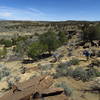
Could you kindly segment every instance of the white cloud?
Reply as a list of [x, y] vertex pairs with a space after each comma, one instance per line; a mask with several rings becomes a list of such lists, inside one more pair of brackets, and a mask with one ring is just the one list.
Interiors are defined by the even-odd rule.
[[13, 20], [26, 20], [41, 21], [57, 21], [62, 20], [65, 18], [55, 15], [53, 15], [49, 13], [50, 14], [45, 14], [45, 13], [37, 9], [33, 8], [26, 8], [22, 9], [10, 7], [2, 6], [0, 6], [0, 19]]
[[4, 12], [0, 13], [0, 17], [11, 17], [12, 15], [12, 13], [8, 12], [6, 12], [2, 13]]
[[21, 9], [9, 7], [4, 6], [0, 6], [0, 18], [11, 20], [43, 20], [47, 17], [44, 13], [37, 9], [31, 8]]
[[28, 8], [30, 12], [34, 12], [39, 14], [43, 14], [44, 16], [44, 13], [36, 9], [32, 8]]

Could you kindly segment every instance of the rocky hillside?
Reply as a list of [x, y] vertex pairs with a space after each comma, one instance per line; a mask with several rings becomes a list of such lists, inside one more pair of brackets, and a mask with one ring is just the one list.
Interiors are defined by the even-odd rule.
[[[11, 88], [11, 84], [16, 84], [16, 82], [20, 83], [25, 82], [31, 79], [34, 79], [34, 77], [45, 75], [49, 75], [53, 77], [54, 81], [53, 85], [51, 87], [55, 88], [58, 87], [63, 88], [65, 91], [66, 96], [63, 97], [63, 95], [58, 96], [59, 99], [56, 98], [56, 96], [50, 97], [47, 99], [45, 100], [63, 100], [62, 98], [67, 98], [65, 99], [64, 100], [97, 100], [99, 99], [99, 95], [98, 91], [100, 83], [99, 84], [100, 78], [100, 57], [98, 54], [98, 53], [92, 58], [91, 58], [87, 61], [85, 56], [82, 53], [84, 50], [83, 46], [79, 46], [77, 49], [75, 46], [76, 41], [78, 39], [76, 34], [70, 40], [67, 45], [62, 46], [55, 51], [55, 53], [59, 55], [60, 57], [57, 61], [53, 61], [55, 60], [53, 56], [49, 57], [45, 59], [42, 59], [38, 61], [26, 64], [23, 64], [22, 61], [6, 61], [8, 62], [2, 61], [0, 63], [0, 73], [1, 77], [0, 86], [0, 92], [1, 98], [3, 94], [4, 96], [4, 98], [6, 98], [5, 93], [9, 93], [7, 91]], [[89, 45], [91, 47], [86, 49], [89, 50], [94, 50], [99, 53], [100, 49], [100, 48], [93, 46], [91, 46], [90, 44], [86, 43], [86, 45]], [[29, 84], [30, 87], [33, 84]], [[27, 100], [29, 100], [28, 98]]]
[[8, 37], [15, 37], [19, 35], [34, 35], [36, 33], [40, 34], [45, 32], [49, 30], [53, 30], [54, 32], [63, 31], [67, 32], [70, 31], [77, 31], [79, 30], [79, 26], [81, 26], [85, 23], [88, 23], [93, 25], [98, 23], [100, 22], [92, 22], [76, 21], [71, 21], [55, 22], [48, 22], [44, 21], [46, 22], [40, 21], [42, 22], [28, 21], [0, 21], [0, 38], [5, 37], [5, 38]]
[[[47, 97], [46, 100], [98, 100], [100, 99], [99, 95], [100, 91], [100, 45], [93, 45], [89, 42], [84, 42], [86, 43], [82, 45], [80, 39], [80, 35], [77, 31], [75, 35], [74, 33], [71, 38], [67, 41], [67, 43], [56, 49], [52, 54], [56, 54], [56, 60], [54, 56], [51, 56], [34, 61], [31, 59], [24, 57], [26, 59], [15, 60], [17, 59], [15, 55], [13, 50], [14, 46], [8, 47], [6, 48], [7, 52], [7, 58], [0, 60], [0, 100], [7, 100], [8, 96], [9, 98], [13, 97], [12, 100], [15, 96], [17, 99], [17, 95], [24, 97], [24, 95], [19, 94], [21, 93], [25, 95], [28, 93], [29, 93], [28, 99], [20, 99], [23, 100], [29, 100], [29, 96], [33, 96], [32, 95], [34, 88], [34, 87], [33, 83], [36, 84], [35, 89], [42, 87], [43, 86], [37, 87], [39, 86], [37, 81], [34, 82], [34, 79], [39, 79], [36, 77], [44, 76], [44, 75], [52, 77], [54, 82], [53, 83], [50, 87], [50, 89], [53, 88], [60, 88], [64, 90], [64, 94], [63, 94], [56, 96]], [[18, 22], [12, 21], [1, 21], [0, 28], [0, 33], [2, 37], [4, 36], [8, 38], [8, 36], [10, 37], [14, 37], [18, 35], [33, 35], [36, 33], [41, 34], [49, 29], [51, 29], [56, 32], [62, 30], [67, 32], [65, 33], [72, 31], [76, 31], [80, 28], [78, 27], [84, 24], [84, 23], [88, 23], [92, 25], [99, 23], [100, 22], [77, 22], [73, 21], [61, 22], [26, 22], [16, 21]], [[12, 93], [12, 86], [17, 83], [20, 84], [25, 84], [22, 86], [18, 87], [19, 89], [23, 88], [21, 92], [15, 92], [15, 94]], [[92, 51], [92, 54], [95, 53], [95, 55], [92, 55], [88, 60], [84, 54], [83, 56], [83, 50], [87, 50], [91, 53]], [[93, 43], [98, 43], [99, 41], [95, 40], [97, 41], [93, 41]], [[42, 79], [41, 82], [43, 83], [42, 85], [45, 83]], [[9, 59], [10, 55], [13, 59], [10, 58], [10, 61]], [[1, 45], [1, 50], [3, 47], [3, 45]], [[24, 83], [27, 83], [28, 81], [28, 86]], [[25, 94], [25, 92], [23, 91], [26, 91], [27, 93]], [[14, 57], [16, 58], [14, 60], [13, 56]], [[29, 79], [30, 80], [32, 81], [30, 83]], [[29, 87], [31, 88], [27, 88], [27, 86]], [[15, 100], [19, 100], [19, 97], [18, 99]], [[49, 84], [50, 83], [46, 84], [49, 85]], [[32, 85], [33, 89], [31, 87]], [[25, 85], [25, 89], [24, 86], [24, 85]], [[1, 98], [3, 97], [4, 99]]]

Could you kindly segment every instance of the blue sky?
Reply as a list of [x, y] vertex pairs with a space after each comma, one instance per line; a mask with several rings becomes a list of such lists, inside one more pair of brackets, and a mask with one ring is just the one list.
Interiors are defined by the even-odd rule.
[[100, 20], [100, 0], [0, 0], [0, 19], [13, 20], [25, 20], [42, 21], [57, 21], [74, 20], [86, 20], [95, 21]]

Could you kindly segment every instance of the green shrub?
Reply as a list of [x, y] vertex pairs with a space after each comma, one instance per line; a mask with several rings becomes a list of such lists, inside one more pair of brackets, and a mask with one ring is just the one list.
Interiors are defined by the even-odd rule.
[[73, 89], [68, 86], [65, 82], [63, 82], [55, 84], [55, 87], [63, 88], [64, 90], [65, 95], [67, 96], [71, 96], [73, 92]]
[[74, 58], [68, 62], [72, 65], [78, 65], [80, 61], [79, 59]]
[[12, 90], [12, 86], [15, 84], [11, 81], [9, 80], [7, 80], [7, 88], [3, 88], [2, 91], [6, 92], [10, 90], [11, 88]]
[[17, 56], [21, 56], [21, 57], [25, 54], [26, 50], [26, 47], [24, 42], [22, 41], [21, 41], [18, 43], [17, 44], [15, 48], [13, 48], [13, 50], [16, 54]]
[[86, 70], [89, 77], [90, 78], [97, 77], [98, 70], [97, 72], [97, 70], [93, 68], [90, 68]]
[[8, 40], [2, 39], [1, 41], [0, 39], [0, 44], [5, 45], [5, 47], [10, 47], [14, 44], [12, 44], [12, 40]]
[[55, 79], [56, 78], [64, 76], [71, 76], [71, 75], [73, 71], [70, 67], [70, 66], [69, 62], [65, 62], [67, 63], [63, 63], [59, 64], [59, 65], [56, 69], [56, 73], [53, 75]]
[[57, 49], [60, 45], [60, 43], [58, 39], [57, 40], [57, 35], [53, 32], [49, 31], [39, 36], [39, 39], [40, 43], [41, 43], [46, 46], [46, 51], [50, 52], [49, 53], [50, 55], [52, 50], [53, 51]]
[[56, 68], [56, 72], [54, 76], [56, 78], [63, 76], [66, 76], [67, 72], [67, 66], [65, 64], [61, 64]]
[[67, 38], [65, 33], [63, 32], [59, 32], [58, 35], [59, 40], [62, 46], [65, 42], [67, 42]]
[[12, 88], [12, 87], [14, 84], [14, 82], [8, 80], [7, 82], [8, 84], [8, 89], [7, 90], [13, 89]]
[[84, 81], [88, 81], [93, 78], [96, 77], [98, 77], [100, 74], [100, 72], [97, 70], [93, 68], [85, 69], [84, 69], [80, 67], [78, 68], [77, 68], [73, 71], [72, 76], [73, 78]]
[[86, 81], [89, 80], [89, 75], [88, 77], [87, 70], [86, 72], [83, 68], [79, 67], [75, 69], [72, 74], [72, 77], [78, 80]]
[[85, 82], [86, 81], [88, 81], [93, 78], [96, 77], [100, 76], [100, 72], [97, 70], [93, 68], [85, 69], [81, 67], [77, 67], [77, 68], [73, 70], [70, 66], [71, 66], [70, 63], [66, 62], [68, 63], [63, 63], [59, 65], [56, 69], [56, 73], [54, 74], [53, 75], [54, 78], [57, 78], [65, 76], [67, 77], [68, 76], [75, 78], [77, 80], [81, 80]]
[[0, 80], [4, 77], [11, 75], [10, 74], [10, 70], [8, 68], [4, 67], [5, 68], [1, 68], [0, 71]]
[[100, 77], [100, 71], [96, 70], [98, 69], [93, 68], [89, 68], [87, 71], [88, 74], [90, 78], [99, 77]]
[[5, 46], [1, 51], [0, 49], [0, 58], [2, 58], [6, 56], [7, 52], [7, 50]]
[[40, 65], [38, 68], [42, 71], [47, 71], [51, 69], [53, 65], [51, 64], [48, 64], [44, 65]]
[[45, 52], [46, 46], [42, 44], [38, 41], [33, 43], [29, 46], [28, 51], [28, 56], [34, 59], [38, 59], [38, 56]]
[[13, 48], [14, 53], [15, 51], [16, 56], [18, 56], [22, 58], [22, 57], [27, 55], [28, 49], [28, 47], [34, 42], [32, 41], [37, 41], [31, 38], [29, 37], [31, 36], [19, 36], [18, 38], [14, 39], [13, 40], [13, 41], [16, 46], [16, 47]]
[[80, 67], [73, 70], [72, 68], [64, 66], [58, 66], [56, 70], [56, 73], [52, 76], [55, 78], [57, 78], [65, 76], [67, 77], [68, 76], [75, 78], [77, 80], [88, 81], [90, 78], [95, 77], [95, 73], [92, 72], [94, 71], [87, 71], [84, 69]]
[[53, 78], [56, 78], [64, 76], [72, 76], [73, 73], [73, 69], [70, 68], [71, 65], [74, 65], [79, 64], [79, 60], [75, 59], [74, 61], [74, 59], [68, 62], [59, 64], [57, 68], [56, 67], [56, 72], [53, 76], [55, 77]]
[[27, 39], [23, 40], [17, 41], [16, 46], [13, 50], [16, 54], [18, 56], [22, 57], [26, 55], [27, 55], [28, 50], [29, 46], [34, 42], [30, 39]]
[[28, 38], [28, 36], [18, 36], [17, 38], [13, 38], [12, 41], [12, 43], [16, 45], [18, 42], [22, 41], [26, 41]]
[[100, 77], [100, 72], [96, 72], [96, 77]]

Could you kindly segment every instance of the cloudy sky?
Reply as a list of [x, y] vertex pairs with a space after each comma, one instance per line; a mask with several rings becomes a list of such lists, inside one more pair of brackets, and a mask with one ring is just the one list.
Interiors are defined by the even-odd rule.
[[57, 21], [74, 20], [91, 20], [95, 21], [100, 20], [100, 0], [0, 0], [0, 19], [7, 20], [23, 20], [44, 21]]

